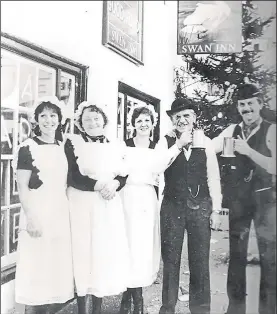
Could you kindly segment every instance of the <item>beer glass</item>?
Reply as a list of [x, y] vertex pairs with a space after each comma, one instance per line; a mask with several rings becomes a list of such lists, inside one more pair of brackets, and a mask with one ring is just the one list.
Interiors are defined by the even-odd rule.
[[223, 146], [223, 148], [221, 156], [224, 157], [235, 157], [234, 150], [234, 138], [230, 137], [224, 137]]

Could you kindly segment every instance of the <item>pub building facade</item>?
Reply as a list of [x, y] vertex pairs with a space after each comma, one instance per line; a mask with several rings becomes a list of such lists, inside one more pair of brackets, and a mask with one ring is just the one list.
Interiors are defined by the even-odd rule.
[[2, 2], [1, 32], [1, 184], [1, 313], [5, 314], [13, 312], [15, 307], [18, 314], [23, 309], [14, 302], [14, 282], [16, 267], [16, 254], [18, 234], [20, 205], [16, 181], [13, 174], [12, 163], [19, 144], [32, 135], [32, 126], [30, 122], [30, 113], [38, 98], [42, 96], [55, 95], [66, 104], [66, 122], [63, 126], [64, 133], [73, 133], [77, 131], [73, 122], [74, 111], [79, 103], [85, 100], [90, 100], [96, 104], [104, 107], [109, 119], [107, 135], [110, 140], [118, 138], [122, 140], [132, 136], [132, 130], [129, 124], [128, 114], [132, 106], [143, 104], [153, 106], [159, 117], [153, 136], [156, 141], [167, 131], [170, 124], [166, 112], [174, 98], [173, 69], [176, 62], [176, 36], [171, 35], [176, 33], [177, 14], [177, 2], [163, 1], [111, 1], [79, 2], [75, 1], [61, 2], [15, 2]]

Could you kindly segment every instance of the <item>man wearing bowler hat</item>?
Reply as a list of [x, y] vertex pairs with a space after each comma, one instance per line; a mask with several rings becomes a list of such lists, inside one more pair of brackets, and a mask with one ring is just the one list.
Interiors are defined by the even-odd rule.
[[196, 120], [196, 114], [194, 106], [191, 100], [183, 98], [174, 100], [168, 113], [175, 130], [176, 137], [166, 136], [160, 140], [160, 145], [169, 148], [175, 144], [176, 138], [182, 138], [183, 147], [180, 148], [180, 153], [164, 173], [164, 195], [161, 207], [161, 232], [163, 268], [163, 280], [162, 305], [159, 314], [174, 314], [178, 296], [181, 256], [185, 229], [187, 230], [188, 242], [188, 257], [190, 274], [189, 295], [189, 306], [192, 314], [210, 314], [210, 289], [209, 260], [211, 227], [217, 229], [220, 224], [221, 196], [220, 176], [217, 158], [210, 139], [203, 135], [203, 148], [192, 148], [192, 139], [193, 127]]
[[249, 234], [252, 220], [253, 221], [256, 233], [259, 251], [261, 275], [260, 280], [260, 287], [259, 314], [273, 314], [276, 310], [276, 185], [276, 125], [270, 124], [261, 117], [261, 111], [263, 104], [261, 95], [257, 87], [252, 84], [242, 84], [235, 89], [233, 98], [242, 119], [242, 123], [230, 125], [217, 137], [212, 139], [217, 153], [222, 151], [225, 137], [233, 137], [235, 158], [227, 158], [222, 173], [222, 178], [224, 185], [224, 198], [226, 199], [229, 212], [230, 256], [227, 284], [227, 290], [229, 301], [227, 314], [246, 314], [246, 271]]

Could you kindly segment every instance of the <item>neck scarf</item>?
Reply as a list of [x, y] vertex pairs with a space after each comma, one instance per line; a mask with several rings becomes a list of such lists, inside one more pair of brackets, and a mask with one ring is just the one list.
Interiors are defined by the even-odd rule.
[[89, 139], [93, 142], [97, 142], [104, 143], [105, 137], [104, 135], [95, 136], [91, 136], [87, 134], [86, 133], [86, 137]]
[[247, 126], [244, 124], [243, 125], [243, 131], [246, 138], [248, 138], [252, 131], [258, 126], [260, 121], [259, 120], [257, 121], [252, 123], [251, 125]]

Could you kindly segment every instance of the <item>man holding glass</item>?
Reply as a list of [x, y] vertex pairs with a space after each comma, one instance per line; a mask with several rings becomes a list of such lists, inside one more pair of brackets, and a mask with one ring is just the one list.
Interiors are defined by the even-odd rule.
[[222, 179], [224, 186], [223, 196], [226, 200], [229, 212], [230, 256], [227, 285], [229, 303], [227, 314], [246, 314], [246, 271], [249, 234], [251, 224], [253, 220], [257, 237], [260, 259], [261, 274], [260, 285], [260, 291], [259, 314], [275, 314], [276, 298], [276, 195], [276, 127], [265, 120], [260, 116], [263, 105], [261, 94], [256, 86], [252, 84], [243, 84], [238, 86], [234, 92], [233, 98], [242, 119], [242, 123], [230, 125], [217, 137], [212, 140], [217, 153], [224, 151], [227, 138], [233, 138], [234, 146], [234, 152], [227, 153], [234, 153], [234, 158], [227, 158], [222, 171]]

